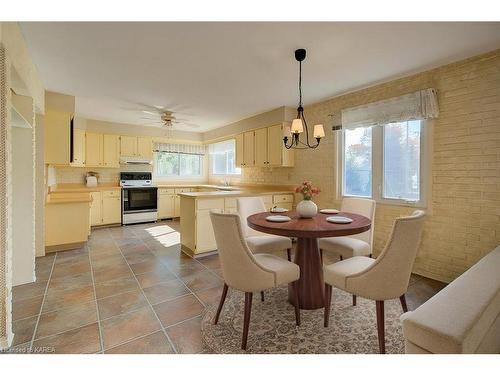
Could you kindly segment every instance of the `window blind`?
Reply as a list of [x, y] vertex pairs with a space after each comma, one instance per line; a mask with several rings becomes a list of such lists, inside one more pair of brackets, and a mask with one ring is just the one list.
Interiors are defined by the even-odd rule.
[[187, 144], [165, 143], [154, 143], [154, 152], [163, 152], [178, 153], [198, 155], [205, 155], [206, 151], [206, 146], [199, 144]]

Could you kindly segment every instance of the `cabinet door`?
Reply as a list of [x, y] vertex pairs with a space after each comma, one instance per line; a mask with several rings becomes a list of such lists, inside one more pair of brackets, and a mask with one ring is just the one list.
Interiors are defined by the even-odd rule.
[[[216, 250], [217, 247], [210, 217], [210, 210], [198, 210], [196, 214], [196, 253], [200, 252]], [[216, 209], [217, 212], [222, 212], [222, 209]]]
[[103, 137], [103, 165], [107, 167], [111, 167], [118, 168], [119, 166], [119, 135], [114, 135], [104, 134]]
[[254, 144], [254, 150], [255, 154], [254, 156], [255, 162], [255, 166], [267, 166], [268, 162], [268, 154], [267, 149], [268, 151], [267, 142], [268, 144], [267, 128], [262, 128], [264, 129], [259, 129], [255, 131]]
[[152, 139], [148, 137], [138, 137], [137, 140], [137, 155], [148, 160], [152, 160]]
[[254, 132], [253, 131], [244, 133], [243, 138], [244, 147], [243, 148], [243, 166], [247, 167], [250, 166], [254, 166], [255, 162], [254, 157]]
[[103, 166], [103, 135], [96, 133], [86, 133], [86, 166], [88, 167]]
[[51, 111], [50, 110], [45, 113], [44, 125], [45, 129], [45, 164], [69, 165], [70, 161], [70, 123], [71, 115], [70, 113]]
[[282, 157], [284, 145], [283, 144], [283, 136], [282, 125], [275, 125], [267, 128], [268, 139], [267, 148], [268, 161], [268, 165], [275, 166], [282, 166]]
[[108, 196], [104, 195], [102, 199], [102, 224], [113, 224], [121, 222], [121, 195], [113, 196]]
[[174, 217], [180, 217], [180, 196], [176, 195], [174, 197]]
[[70, 164], [75, 167], [81, 167], [85, 165], [85, 153], [86, 135], [84, 130], [80, 129], [74, 129], [73, 134], [73, 162]]
[[137, 154], [137, 137], [127, 136], [121, 136], [120, 139], [120, 156], [136, 156]]
[[243, 166], [244, 160], [244, 142], [243, 137], [244, 139], [244, 134], [242, 133], [235, 136], [235, 161], [236, 167], [240, 167]]
[[90, 212], [90, 218], [91, 226], [101, 225], [102, 223], [102, 205], [101, 192], [92, 192], [91, 195], [92, 201], [91, 199]]
[[175, 195], [171, 194], [164, 194], [158, 196], [158, 218], [162, 219], [165, 218], [170, 218], [175, 216], [174, 209], [175, 211], [174, 205], [175, 207]]

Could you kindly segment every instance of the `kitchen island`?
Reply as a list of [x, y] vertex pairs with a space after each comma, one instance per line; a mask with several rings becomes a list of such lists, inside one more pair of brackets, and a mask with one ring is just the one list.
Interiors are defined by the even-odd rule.
[[268, 211], [274, 206], [286, 208], [292, 211], [294, 200], [294, 193], [288, 188], [260, 188], [242, 187], [241, 190], [229, 191], [189, 192], [179, 194], [180, 198], [180, 210], [181, 238], [182, 250], [190, 256], [197, 257], [209, 255], [217, 249], [211, 221], [209, 215], [211, 210], [227, 213], [237, 213], [237, 197], [261, 196]]

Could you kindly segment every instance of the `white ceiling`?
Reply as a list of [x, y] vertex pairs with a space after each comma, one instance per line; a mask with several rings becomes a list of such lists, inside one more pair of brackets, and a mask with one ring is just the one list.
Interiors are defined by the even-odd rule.
[[292, 52], [297, 48], [306, 48], [308, 54], [303, 66], [303, 91], [305, 104], [314, 102], [378, 82], [441, 65], [500, 47], [500, 23], [208, 23], [21, 23], [21, 27], [46, 89], [76, 96], [76, 114], [89, 118], [135, 124], [144, 124], [141, 104], [164, 106], [178, 112], [178, 116], [200, 126], [195, 129], [178, 125], [179, 130], [206, 131], [281, 106], [297, 106], [297, 65]]

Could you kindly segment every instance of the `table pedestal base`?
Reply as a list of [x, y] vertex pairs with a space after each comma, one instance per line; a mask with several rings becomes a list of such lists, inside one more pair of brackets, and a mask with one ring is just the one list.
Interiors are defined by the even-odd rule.
[[[314, 238], [298, 238], [294, 261], [300, 268], [300, 278], [298, 282], [298, 292], [300, 301], [299, 305], [301, 309], [310, 310], [318, 309], [324, 307], [324, 287], [322, 263], [318, 246], [318, 240]], [[289, 301], [295, 305], [294, 292], [289, 285]]]

